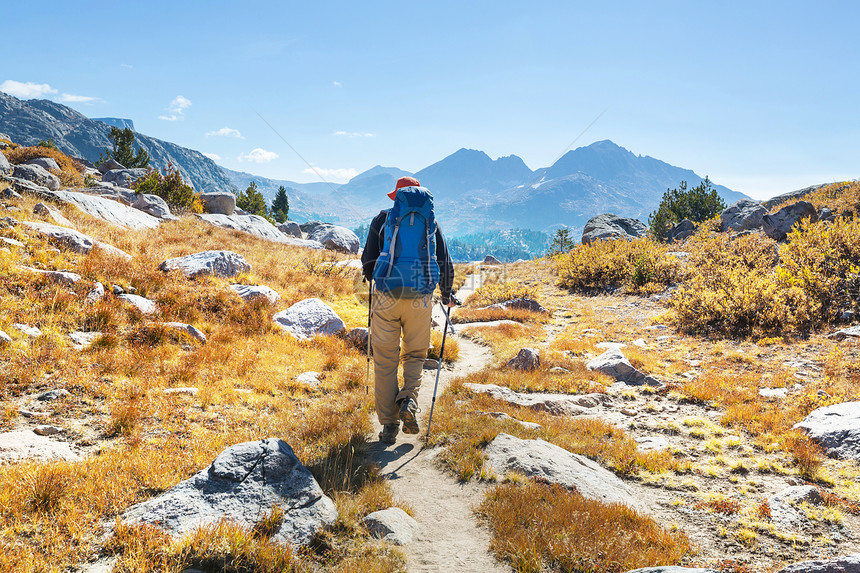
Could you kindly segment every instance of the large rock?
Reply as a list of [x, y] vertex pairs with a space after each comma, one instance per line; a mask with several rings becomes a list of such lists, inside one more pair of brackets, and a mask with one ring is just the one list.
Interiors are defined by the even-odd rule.
[[127, 169], [113, 169], [102, 174], [102, 181], [108, 183], [114, 183], [119, 186], [128, 188], [133, 183], [146, 175], [149, 170], [146, 168], [137, 168]]
[[76, 350], [82, 351], [88, 348], [97, 340], [102, 336], [102, 332], [95, 331], [91, 332], [77, 331], [69, 332], [68, 336]]
[[271, 304], [276, 304], [280, 299], [279, 293], [267, 286], [249, 285], [242, 285], [234, 284], [229, 287], [238, 294], [244, 301], [265, 301]]
[[729, 230], [739, 232], [755, 229], [761, 227], [763, 218], [767, 213], [767, 209], [761, 205], [761, 203], [752, 199], [741, 199], [724, 210], [720, 215], [721, 223], [721, 230], [724, 232]]
[[778, 573], [860, 573], [860, 553], [854, 554], [827, 560], [819, 560], [799, 562], [788, 566], [780, 570]]
[[0, 463], [7, 462], [14, 462], [32, 459], [45, 461], [50, 460], [78, 461], [81, 457], [71, 449], [68, 443], [54, 440], [38, 435], [31, 431], [0, 432]]
[[498, 265], [503, 264], [496, 257], [490, 254], [489, 254], [487, 255], [486, 255], [482, 262], [482, 264], [491, 265]]
[[310, 221], [300, 224], [300, 228], [303, 233], [310, 234], [317, 226], [324, 225], [328, 224], [320, 221]]
[[117, 201], [83, 192], [67, 190], [61, 191], [46, 191], [34, 193], [41, 198], [74, 206], [88, 214], [120, 227], [137, 230], [142, 229], [156, 228], [162, 220]]
[[125, 293], [117, 295], [117, 298], [137, 309], [141, 314], [146, 315], [156, 314], [157, 310], [157, 304], [153, 301], [138, 295]]
[[284, 330], [299, 340], [308, 339], [318, 335], [335, 335], [346, 329], [343, 321], [331, 307], [318, 298], [309, 298], [296, 303], [287, 309], [275, 314], [273, 318], [274, 322]]
[[316, 241], [320, 243], [327, 249], [352, 254], [357, 254], [360, 247], [360, 241], [357, 235], [353, 231], [341, 226], [327, 224], [318, 226], [309, 234], [308, 239]]
[[41, 202], [33, 206], [33, 213], [49, 221], [54, 224], [73, 228], [75, 226], [56, 209]]
[[229, 216], [233, 215], [236, 207], [236, 197], [233, 193], [225, 192], [211, 192], [201, 194], [200, 198], [206, 213], [215, 214], [219, 214]]
[[302, 239], [303, 237], [302, 231], [298, 223], [292, 221], [288, 221], [277, 226], [278, 230], [284, 234], [291, 237]]
[[544, 393], [522, 393], [514, 391], [509, 388], [491, 384], [483, 384], [465, 383], [464, 387], [473, 392], [487, 394], [493, 398], [514, 405], [559, 416], [571, 416], [587, 414], [594, 414], [594, 408], [612, 403], [612, 398], [606, 394], [598, 393], [575, 395]]
[[603, 239], [607, 240], [622, 239], [631, 239], [645, 236], [648, 230], [647, 226], [637, 219], [627, 218], [620, 217], [611, 213], [604, 213], [591, 218], [585, 225], [581, 241], [584, 245], [593, 241]]
[[620, 349], [616, 348], [611, 348], [605, 352], [592, 360], [586, 364], [588, 370], [595, 370], [611, 377], [618, 381], [631, 385], [637, 385], [648, 384], [659, 385], [660, 383], [646, 375], [634, 367], [624, 355]]
[[29, 165], [37, 165], [41, 167], [46, 170], [51, 170], [60, 171], [60, 167], [57, 163], [53, 158], [45, 157], [41, 157], [37, 158], [33, 158], [23, 163]]
[[509, 368], [526, 371], [537, 370], [540, 366], [539, 350], [532, 348], [522, 348], [516, 356], [508, 361], [507, 366]]
[[180, 270], [187, 276], [192, 278], [203, 275], [212, 275], [225, 278], [231, 278], [243, 272], [251, 271], [251, 267], [240, 254], [230, 251], [217, 251], [211, 250], [195, 254], [166, 260], [159, 265], [159, 269], [163, 271]]
[[59, 190], [60, 185], [60, 181], [58, 177], [49, 172], [41, 166], [23, 164], [21, 165], [16, 165], [13, 170], [13, 176], [22, 179], [29, 181], [53, 191]]
[[368, 530], [373, 537], [385, 540], [400, 546], [410, 543], [419, 526], [417, 521], [400, 508], [393, 507], [384, 510], [376, 511], [366, 516], [363, 521]]
[[110, 158], [98, 165], [98, 171], [102, 174], [106, 173], [113, 170], [124, 170], [126, 166], [124, 166], [112, 158]]
[[63, 271], [55, 271], [38, 269], [26, 266], [22, 266], [21, 268], [35, 274], [37, 274], [52, 282], [69, 286], [73, 285], [80, 281], [82, 277], [75, 273]]
[[834, 339], [838, 341], [841, 341], [849, 338], [853, 339], [860, 338], [860, 326], [853, 326], [841, 330], [831, 334], [827, 335], [827, 338]]
[[794, 506], [800, 503], [806, 503], [810, 505], [819, 505], [823, 503], [823, 499], [819, 490], [814, 486], [791, 486], [769, 497], [768, 502], [772, 522], [783, 530], [796, 530], [802, 527], [808, 520]]
[[198, 214], [199, 218], [213, 225], [224, 228], [245, 232], [267, 240], [291, 245], [316, 249], [324, 249], [323, 245], [317, 241], [305, 240], [286, 236], [267, 220], [257, 215], [241, 215], [235, 214], [230, 216], [219, 214]]
[[683, 240], [694, 234], [697, 225], [688, 219], [683, 219], [669, 230], [666, 236], [666, 242], [671, 243]]
[[288, 444], [278, 439], [270, 438], [265, 440], [238, 444], [228, 448], [218, 455], [211, 465], [157, 497], [134, 506], [124, 513], [121, 519], [126, 524], [148, 524], [162, 529], [177, 539], [199, 527], [213, 525], [223, 520], [228, 520], [249, 531], [265, 516], [277, 508], [283, 509], [283, 522], [272, 537], [273, 541], [296, 546], [306, 545], [319, 530], [334, 523], [337, 517], [337, 511], [331, 499], [326, 496], [308, 469], [302, 465]]
[[548, 313], [548, 310], [535, 300], [527, 298], [517, 298], [502, 302], [493, 304], [484, 309], [511, 309], [526, 310], [539, 313]]
[[0, 176], [5, 175], [11, 174], [13, 170], [12, 166], [8, 160], [2, 152], [0, 152]]
[[817, 211], [813, 205], [806, 201], [800, 201], [789, 205], [785, 206], [776, 213], [765, 215], [762, 220], [762, 229], [766, 235], [777, 241], [783, 241], [791, 231], [795, 224], [804, 219], [810, 219], [811, 222], [815, 222], [819, 219]]
[[485, 449], [488, 464], [494, 468], [497, 473], [517, 472], [523, 475], [577, 490], [584, 497], [606, 503], [621, 503], [638, 510], [644, 509], [632, 490], [617, 476], [589, 458], [570, 452], [558, 446], [542, 440], [523, 440], [501, 432]]
[[132, 205], [133, 208], [141, 211], [159, 219], [166, 220], [172, 220], [177, 219], [171, 213], [167, 202], [162, 198], [156, 195], [146, 194], [139, 194]]
[[129, 260], [132, 258], [129, 254], [111, 245], [102, 242], [75, 230], [46, 223], [42, 223], [30, 221], [21, 221], [22, 225], [37, 232], [45, 237], [53, 243], [66, 248], [74, 252], [82, 254], [88, 254], [95, 246], [114, 256], [117, 256]]
[[860, 461], [860, 400], [833, 405], [816, 409], [793, 427], [802, 429], [813, 439], [826, 449], [829, 455], [842, 458]]

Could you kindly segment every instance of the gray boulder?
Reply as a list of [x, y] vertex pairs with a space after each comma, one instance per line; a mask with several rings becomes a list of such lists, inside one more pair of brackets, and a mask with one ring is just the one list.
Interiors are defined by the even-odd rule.
[[22, 266], [21, 268], [30, 272], [37, 274], [54, 283], [70, 286], [75, 284], [83, 278], [79, 275], [71, 272], [44, 270], [26, 266]]
[[133, 257], [123, 251], [111, 245], [99, 241], [89, 236], [72, 229], [55, 225], [30, 221], [21, 221], [22, 225], [42, 235], [55, 244], [81, 254], [88, 254], [95, 246], [115, 256], [129, 260]]
[[498, 473], [516, 472], [534, 478], [574, 489], [586, 498], [607, 503], [620, 503], [641, 511], [642, 506], [633, 491], [617, 476], [587, 457], [572, 453], [558, 446], [542, 440], [524, 440], [501, 432], [485, 449], [488, 464]]
[[60, 171], [60, 167], [57, 163], [53, 158], [45, 157], [38, 158], [34, 158], [24, 162], [24, 164], [31, 165], [37, 165], [41, 167], [46, 170], [53, 170]]
[[318, 226], [322, 225], [327, 224], [320, 221], [308, 221], [308, 222], [300, 224], [300, 228], [303, 233], [309, 234]]
[[80, 351], [84, 350], [93, 344], [98, 338], [102, 336], [102, 332], [96, 332], [98, 331], [91, 332], [75, 331], [69, 333], [68, 336], [72, 342], [74, 348]]
[[132, 183], [145, 176], [150, 169], [144, 168], [137, 168], [127, 169], [113, 169], [102, 174], [102, 181], [106, 183], [113, 183], [121, 187], [129, 188]]
[[[368, 342], [369, 330], [365, 327], [358, 327], [350, 330], [346, 336], [346, 340], [356, 348], [362, 352], [366, 353], [368, 349]], [[425, 365], [426, 367], [426, 360]]]
[[776, 213], [765, 215], [762, 220], [762, 229], [767, 236], [777, 241], [783, 241], [791, 231], [795, 224], [804, 219], [810, 219], [812, 223], [818, 221], [818, 215], [817, 211], [813, 205], [806, 201], [800, 201], [789, 205], [785, 206]]
[[344, 227], [335, 225], [319, 225], [309, 234], [308, 239], [319, 242], [327, 249], [352, 254], [356, 254], [360, 247], [360, 240], [354, 232]]
[[860, 400], [833, 405], [816, 409], [793, 427], [802, 429], [814, 440], [824, 447], [829, 455], [836, 457], [860, 461]]
[[694, 234], [697, 225], [688, 219], [683, 219], [669, 230], [666, 237], [666, 242], [671, 243], [683, 240]]
[[841, 330], [831, 334], [827, 335], [827, 338], [834, 339], [837, 341], [841, 341], [847, 338], [851, 338], [853, 339], [860, 338], [860, 326], [853, 326]]
[[400, 508], [394, 507], [374, 512], [366, 516], [363, 521], [369, 532], [375, 538], [382, 539], [401, 546], [410, 543], [419, 526], [417, 521]]
[[0, 331], [0, 346], [2, 346], [8, 344], [12, 342], [12, 338], [5, 332], [1, 330]]
[[587, 244], [593, 241], [598, 240], [632, 239], [645, 236], [648, 231], [647, 226], [637, 219], [620, 217], [611, 213], [605, 213], [593, 217], [586, 223], [581, 240], [582, 244]]
[[257, 215], [245, 215], [235, 214], [230, 216], [219, 214], [200, 214], [196, 216], [212, 225], [224, 228], [245, 232], [264, 239], [285, 244], [323, 250], [323, 245], [317, 241], [305, 240], [286, 236], [267, 220]]
[[126, 166], [124, 166], [115, 160], [110, 158], [100, 164], [97, 169], [102, 174], [106, 173], [113, 170], [124, 170]]
[[56, 209], [41, 202], [33, 206], [33, 213], [55, 224], [68, 227], [73, 227], [75, 226]]
[[85, 300], [85, 304], [93, 304], [99, 301], [104, 297], [105, 293], [104, 285], [100, 282], [96, 282], [91, 290], [87, 294]]
[[12, 166], [8, 160], [2, 152], [0, 152], [0, 176], [5, 175], [11, 174], [13, 170]]
[[31, 431], [0, 432], [0, 463], [9, 462], [16, 462], [24, 460], [51, 460], [80, 461], [80, 456], [71, 449], [68, 443], [54, 440], [38, 435]]
[[310, 298], [298, 302], [287, 309], [274, 315], [273, 320], [284, 331], [301, 340], [311, 338], [317, 335], [335, 335], [341, 333], [345, 328], [344, 322], [331, 307], [318, 298]]
[[816, 487], [810, 485], [806, 486], [791, 486], [769, 497], [767, 502], [771, 515], [771, 521], [776, 525], [784, 530], [795, 530], [802, 527], [808, 520], [793, 506], [803, 502], [813, 505], [819, 505], [823, 503], [822, 495]]
[[548, 310], [535, 300], [527, 298], [518, 298], [490, 305], [485, 309], [517, 309], [526, 310], [539, 313], [548, 313]]
[[170, 220], [177, 219], [171, 213], [167, 202], [162, 198], [156, 195], [146, 194], [140, 194], [132, 204], [133, 208], [141, 211], [159, 219], [166, 220]]
[[802, 198], [821, 188], [832, 184], [826, 184], [816, 185], [808, 187], [776, 196], [763, 202], [764, 207], [769, 210], [780, 204], [790, 201]]
[[51, 401], [71, 396], [71, 394], [68, 390], [62, 389], [54, 389], [42, 393], [38, 395], [36, 399], [40, 401]]
[[201, 343], [205, 343], [207, 339], [205, 334], [195, 327], [186, 323], [176, 322], [168, 322], [164, 323], [159, 323], [163, 326], [176, 331], [186, 334]]
[[277, 228], [285, 235], [297, 238], [302, 239], [303, 237], [302, 231], [298, 223], [292, 221], [288, 221], [277, 226]]
[[526, 371], [537, 370], [540, 366], [539, 350], [531, 348], [522, 348], [515, 357], [508, 361], [507, 366], [509, 368]]
[[234, 284], [229, 287], [238, 294], [244, 301], [265, 301], [271, 304], [276, 304], [280, 299], [279, 293], [267, 286], [249, 285], [242, 285]]
[[595, 370], [611, 377], [616, 380], [631, 385], [641, 385], [649, 382], [646, 375], [634, 367], [624, 355], [620, 349], [612, 348], [595, 358], [589, 361], [586, 365], [589, 370]]
[[240, 254], [230, 251], [218, 251], [210, 250], [183, 257], [169, 259], [161, 263], [158, 268], [163, 271], [179, 270], [188, 277], [192, 278], [203, 275], [212, 275], [217, 277], [230, 278], [244, 272], [250, 271], [251, 267]]
[[[156, 228], [161, 223], [159, 219], [127, 205], [111, 199], [77, 191], [65, 190], [52, 192], [45, 190], [36, 194], [44, 199], [57, 203], [61, 203], [74, 206], [88, 214], [120, 227], [137, 230], [142, 229]], [[126, 189], [127, 193], [134, 193]]]
[[503, 264], [494, 256], [490, 254], [486, 255], [482, 262], [482, 264], [491, 265], [496, 265]]
[[60, 179], [39, 165], [22, 164], [14, 166], [13, 172], [13, 176], [17, 178], [32, 182], [40, 186], [54, 191], [58, 190], [60, 186]]
[[141, 314], [146, 315], [156, 314], [157, 310], [157, 306], [155, 302], [141, 296], [133, 294], [124, 294], [126, 293], [117, 295], [117, 298], [138, 310]]
[[228, 448], [218, 455], [211, 465], [157, 497], [131, 507], [121, 518], [125, 524], [148, 524], [162, 529], [177, 539], [197, 528], [228, 520], [246, 529], [252, 529], [259, 521], [276, 508], [282, 508], [284, 517], [283, 522], [272, 537], [273, 541], [298, 547], [307, 544], [319, 530], [335, 523], [337, 511], [331, 499], [326, 496], [308, 469], [302, 465], [288, 444], [274, 437], [260, 441], [241, 443]]
[[724, 232], [731, 230], [737, 232], [745, 231], [759, 228], [762, 224], [762, 219], [767, 213], [767, 209], [758, 201], [750, 199], [741, 199], [724, 210], [720, 215], [721, 223], [721, 230]]
[[228, 216], [233, 215], [236, 208], [236, 197], [233, 193], [227, 192], [212, 192], [201, 194], [200, 198], [206, 213], [226, 215]]
[[606, 394], [598, 393], [576, 395], [530, 392], [519, 393], [509, 388], [492, 384], [485, 384], [465, 383], [464, 387], [473, 392], [488, 395], [494, 399], [518, 406], [559, 416], [573, 416], [585, 414], [594, 414], [594, 408], [612, 404], [612, 398]]
[[778, 573], [860, 573], [860, 552], [846, 556], [825, 560], [819, 560], [800, 562], [790, 565], [780, 570]]

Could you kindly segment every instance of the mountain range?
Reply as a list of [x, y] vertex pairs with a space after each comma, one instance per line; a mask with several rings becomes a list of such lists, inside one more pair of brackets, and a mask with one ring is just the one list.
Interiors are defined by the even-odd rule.
[[[152, 166], [163, 170], [171, 161], [198, 191], [244, 190], [253, 180], [270, 203], [280, 185], [288, 189], [291, 218], [298, 221], [321, 220], [356, 228], [391, 203], [386, 196], [400, 176], [412, 175], [434, 193], [438, 218], [447, 235], [455, 236], [515, 229], [528, 229], [550, 233], [560, 227], [570, 227], [575, 236], [593, 215], [608, 212], [643, 220], [658, 207], [664, 192], [685, 180], [690, 188], [700, 184], [702, 177], [690, 170], [677, 167], [648, 156], [637, 155], [606, 139], [568, 152], [548, 167], [532, 170], [515, 154], [494, 160], [480, 150], [462, 149], [414, 173], [394, 167], [376, 166], [354, 177], [347, 184], [305, 183], [272, 179], [223, 168], [198, 152], [136, 132], [136, 143], [150, 153]], [[0, 93], [0, 131], [27, 146], [49, 139], [65, 153], [94, 162], [110, 145], [108, 120], [113, 125], [133, 125], [130, 120], [114, 118], [91, 119], [68, 107], [48, 100], [22, 100]], [[747, 196], [716, 184], [717, 193], [729, 204]]]

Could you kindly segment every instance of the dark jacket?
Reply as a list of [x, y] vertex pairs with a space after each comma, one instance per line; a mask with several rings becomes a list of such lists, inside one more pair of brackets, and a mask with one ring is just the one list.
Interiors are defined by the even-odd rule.
[[[371, 222], [364, 250], [361, 257], [364, 278], [371, 280], [376, 262], [383, 248], [385, 227], [388, 211], [381, 211]], [[435, 236], [436, 256], [440, 271], [439, 288], [443, 299], [450, 298], [454, 277], [454, 267], [437, 221], [437, 226]]]

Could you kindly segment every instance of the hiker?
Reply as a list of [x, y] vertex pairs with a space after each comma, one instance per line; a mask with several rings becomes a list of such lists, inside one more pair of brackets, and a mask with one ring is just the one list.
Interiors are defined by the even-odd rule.
[[[381, 211], [371, 222], [362, 257], [363, 275], [372, 285], [371, 335], [375, 380], [375, 403], [378, 419], [384, 427], [379, 436], [381, 442], [391, 444], [395, 442], [402, 421], [405, 434], [418, 434], [419, 429], [416, 415], [418, 411], [417, 399], [424, 364], [430, 344], [432, 296], [438, 282], [443, 305], [453, 307], [460, 303], [451, 293], [454, 274], [453, 265], [445, 242], [434, 215], [432, 194], [413, 177], [401, 177], [388, 195], [395, 203], [391, 209]], [[397, 372], [401, 359], [403, 363], [403, 388], [398, 387]]]

